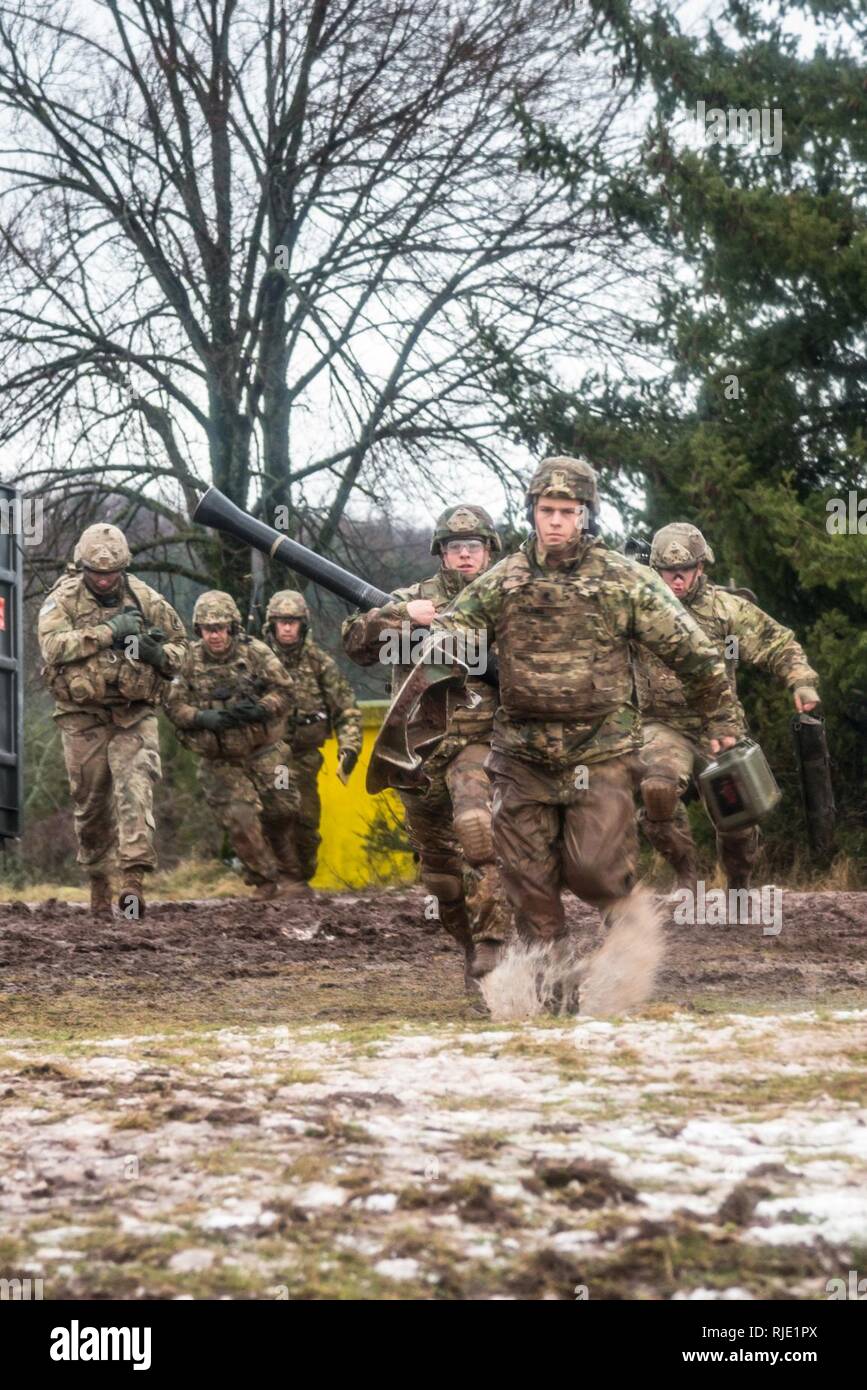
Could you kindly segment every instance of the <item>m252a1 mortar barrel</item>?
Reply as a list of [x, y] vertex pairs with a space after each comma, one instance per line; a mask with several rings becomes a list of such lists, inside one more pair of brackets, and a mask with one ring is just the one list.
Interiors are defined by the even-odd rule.
[[[442, 657], [436, 632], [431, 635], [419, 662], [398, 690], [377, 737], [367, 774], [367, 788], [372, 794], [395, 785], [416, 785], [423, 774], [423, 764], [445, 736], [454, 708], [478, 703], [478, 694], [463, 689], [469, 672], [465, 663], [456, 658]], [[225, 533], [264, 553], [364, 611], [383, 606], [391, 600], [389, 595], [240, 509], [217, 488], [211, 487], [203, 494], [193, 514], [193, 520]], [[485, 670], [474, 671], [474, 677], [494, 686], [499, 683], [495, 658], [489, 654]]]
[[215, 487], [211, 487], [202, 495], [193, 514], [193, 520], [229, 535], [264, 553], [364, 611], [387, 604], [390, 595], [363, 581], [351, 573], [241, 509]]

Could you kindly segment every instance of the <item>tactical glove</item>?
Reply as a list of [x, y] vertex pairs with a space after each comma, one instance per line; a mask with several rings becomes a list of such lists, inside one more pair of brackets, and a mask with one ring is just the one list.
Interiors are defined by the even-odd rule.
[[236, 721], [229, 711], [225, 710], [204, 709], [197, 712], [194, 718], [192, 728], [206, 730], [217, 733], [236, 726]]
[[801, 706], [810, 705], [815, 705], [820, 703], [820, 696], [818, 691], [812, 687], [803, 685], [794, 688], [792, 693], [797, 706], [799, 699]]
[[139, 637], [138, 650], [140, 660], [161, 670], [165, 663], [165, 654], [163, 645], [166, 640], [166, 634], [158, 626], [149, 629]]
[[143, 616], [138, 609], [128, 608], [106, 623], [112, 631], [113, 645], [118, 645], [126, 638], [130, 636], [140, 636], [144, 623]]
[[228, 705], [226, 713], [231, 713], [235, 721], [240, 724], [266, 723], [271, 716], [266, 707], [262, 704], [250, 698], [243, 698]]
[[340, 771], [343, 780], [348, 779], [357, 764], [359, 755], [357, 750], [349, 748], [345, 748], [340, 754]]

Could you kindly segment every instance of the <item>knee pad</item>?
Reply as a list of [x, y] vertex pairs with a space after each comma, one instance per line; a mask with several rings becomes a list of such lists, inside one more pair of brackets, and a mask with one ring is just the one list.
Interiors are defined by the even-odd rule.
[[648, 777], [641, 782], [641, 795], [647, 817], [650, 821], [663, 821], [670, 820], [674, 817], [679, 801], [679, 791], [677, 783], [669, 779], [658, 777]]
[[421, 882], [440, 902], [449, 903], [459, 901], [463, 896], [463, 885], [460, 878], [449, 874], [430, 871], [423, 871], [421, 875]]
[[454, 818], [454, 827], [465, 858], [469, 864], [475, 867], [494, 862], [494, 853], [490, 812], [481, 808], [475, 808], [463, 812]]

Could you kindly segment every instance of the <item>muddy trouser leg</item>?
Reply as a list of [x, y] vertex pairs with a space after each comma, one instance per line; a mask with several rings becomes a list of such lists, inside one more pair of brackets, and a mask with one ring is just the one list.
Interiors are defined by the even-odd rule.
[[246, 768], [262, 807], [262, 829], [266, 840], [274, 854], [281, 872], [298, 881], [305, 877], [299, 860], [296, 835], [300, 803], [296, 762], [287, 744], [282, 741], [247, 759]]
[[487, 744], [471, 743], [459, 752], [445, 769], [445, 778], [452, 804], [454, 830], [460, 845], [465, 863], [464, 874], [465, 897], [474, 940], [507, 941], [514, 932], [512, 913], [501, 883], [495, 857], [491, 822], [490, 785], [484, 766], [490, 750]]
[[151, 871], [156, 868], [155, 832], [156, 828], [153, 810], [153, 789], [161, 777], [158, 725], [156, 716], [151, 713], [130, 729], [115, 728], [108, 747], [108, 760], [111, 771], [118, 833], [119, 860], [122, 871]]
[[652, 847], [670, 863], [683, 883], [694, 880], [697, 869], [696, 851], [686, 809], [681, 799], [693, 772], [697, 749], [687, 737], [669, 726], [649, 721], [645, 726], [641, 760], [643, 766], [640, 789], [643, 804], [639, 816], [639, 823]]
[[513, 911], [517, 931], [526, 941], [553, 940], [566, 934], [565, 915], [561, 899], [562, 871], [561, 816], [559, 785], [525, 763], [501, 753], [490, 752], [485, 764], [492, 786], [492, 826], [494, 845], [503, 888]]
[[464, 864], [460, 845], [453, 829], [451, 801], [443, 773], [439, 769], [433, 773], [430, 786], [424, 790], [400, 789], [398, 793], [403, 804], [408, 838], [419, 857], [421, 883], [437, 899], [440, 921], [445, 930], [466, 950], [472, 946], [472, 934], [465, 900], [463, 878]]
[[731, 889], [749, 888], [753, 868], [758, 854], [760, 839], [758, 826], [723, 833], [718, 830], [716, 836], [717, 853], [727, 878], [727, 887]]
[[295, 841], [301, 877], [308, 881], [315, 875], [321, 837], [319, 833], [321, 806], [318, 788], [318, 775], [324, 759], [318, 749], [314, 748], [293, 754], [297, 775], [300, 802], [295, 831]]
[[113, 866], [117, 837], [111, 775], [108, 757], [108, 748], [114, 726], [102, 725], [79, 731], [68, 730], [61, 725], [60, 729], [74, 815], [74, 822], [78, 846], [77, 860], [91, 877], [108, 876]]
[[220, 760], [202, 759], [199, 768], [199, 776], [207, 803], [218, 822], [227, 833], [235, 853], [245, 868], [245, 881], [250, 883], [277, 882], [280, 870], [278, 862], [264, 834], [262, 823], [262, 802], [244, 764]]
[[566, 884], [577, 897], [604, 912], [630, 893], [635, 884], [638, 859], [638, 834], [633, 789], [640, 771], [634, 754], [627, 754], [589, 765], [586, 787], [574, 788], [565, 807], [563, 830], [563, 871]]

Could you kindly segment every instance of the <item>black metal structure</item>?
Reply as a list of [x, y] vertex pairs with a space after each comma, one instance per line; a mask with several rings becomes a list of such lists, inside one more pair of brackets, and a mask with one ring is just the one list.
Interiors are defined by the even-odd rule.
[[23, 645], [22, 600], [23, 581], [20, 503], [16, 490], [8, 485], [0, 483], [0, 840], [19, 837], [22, 827], [23, 785]]

